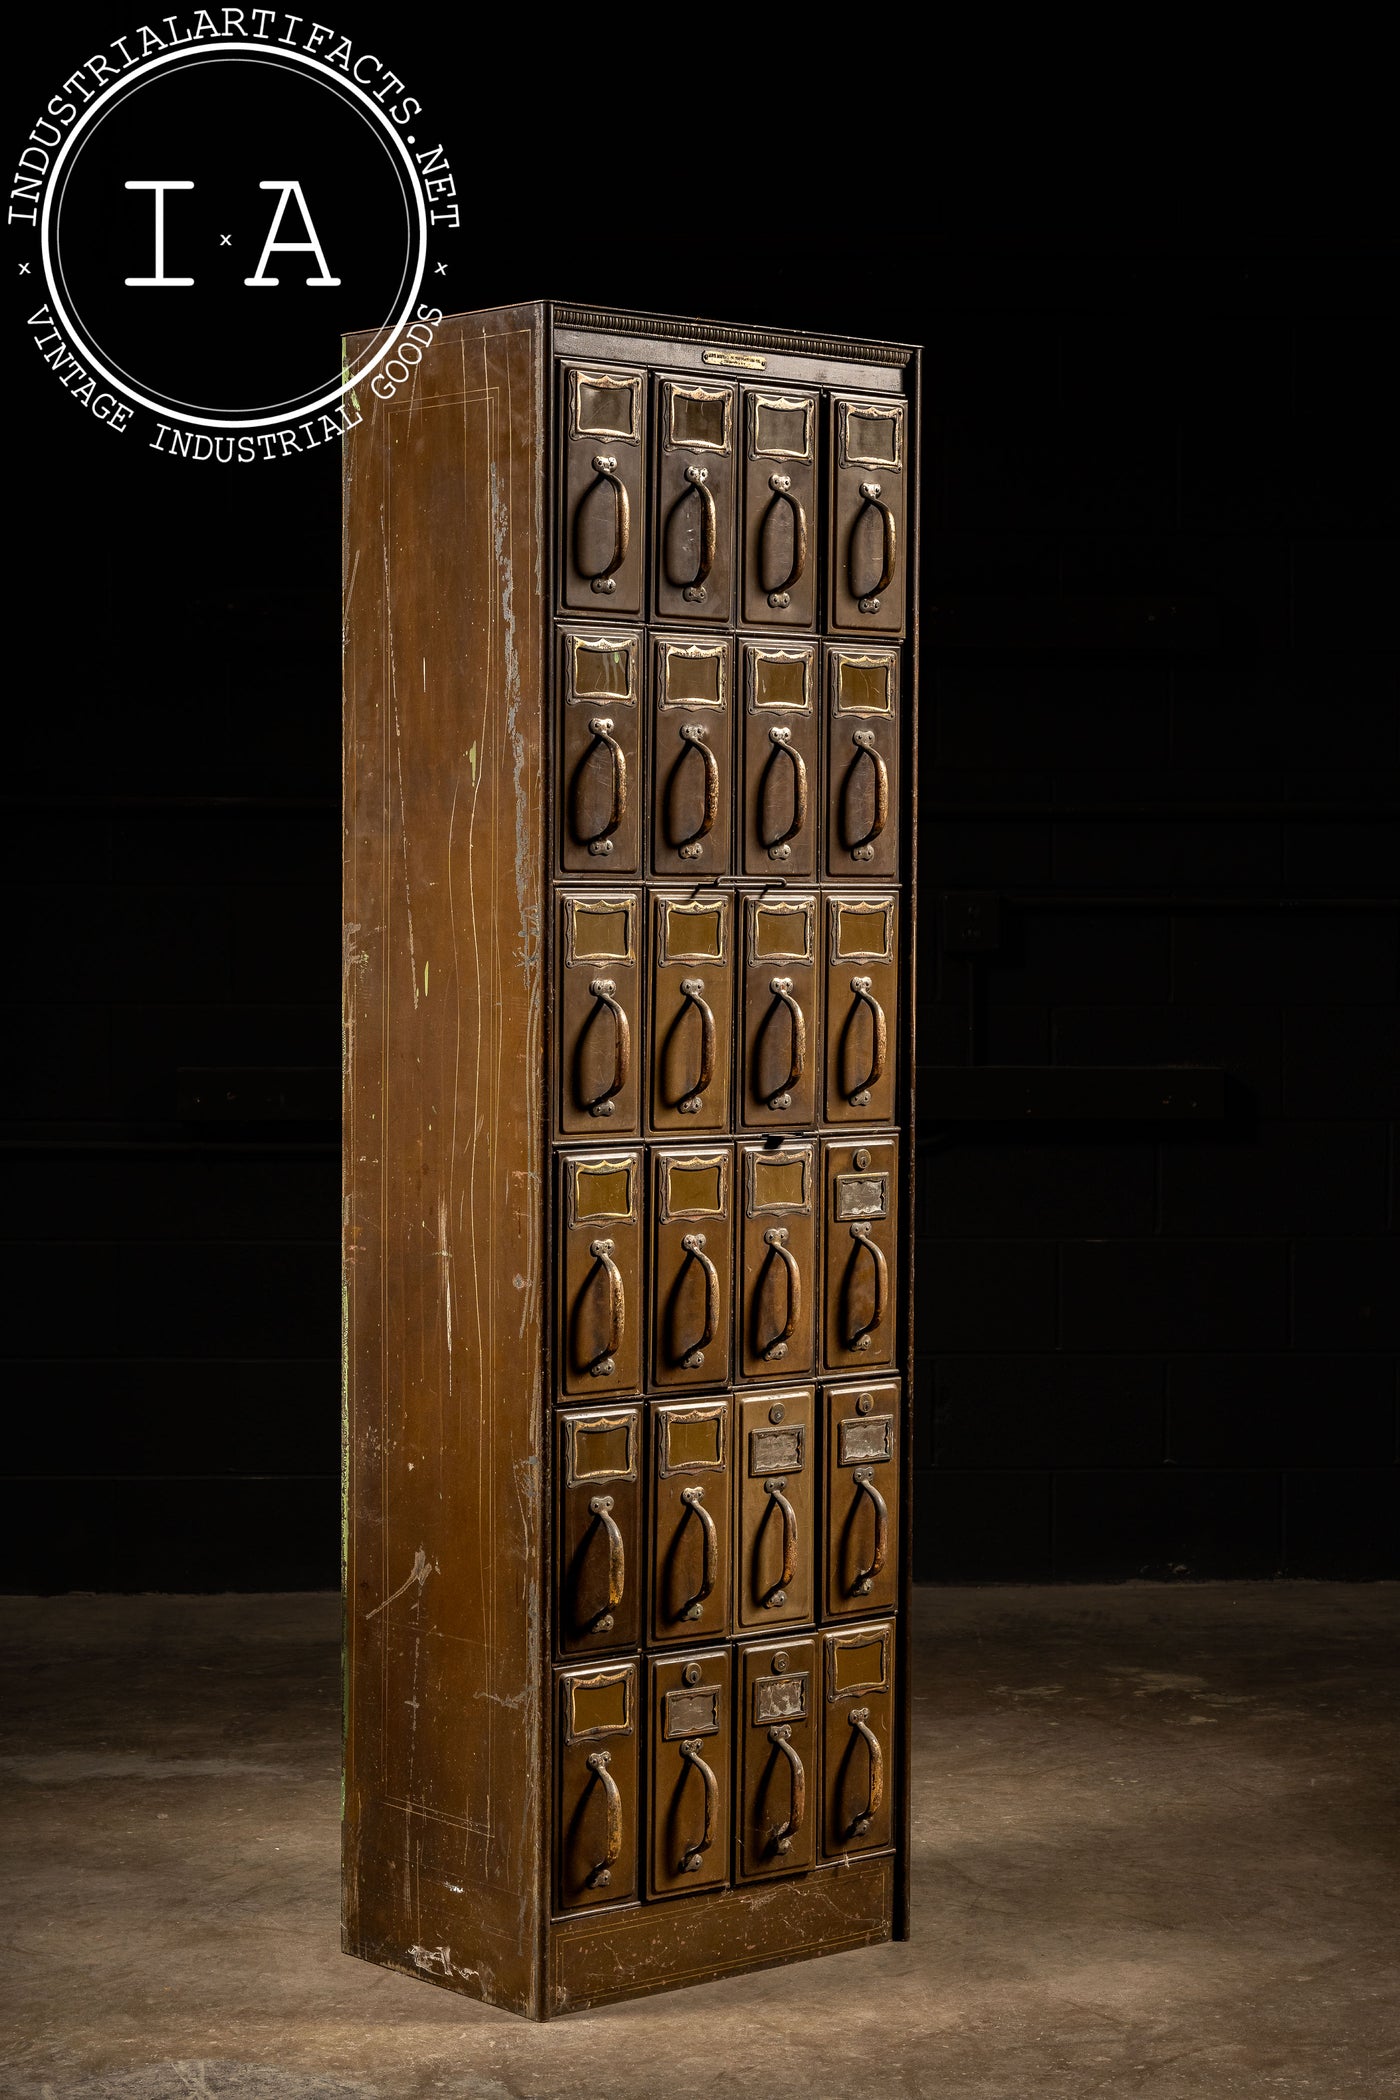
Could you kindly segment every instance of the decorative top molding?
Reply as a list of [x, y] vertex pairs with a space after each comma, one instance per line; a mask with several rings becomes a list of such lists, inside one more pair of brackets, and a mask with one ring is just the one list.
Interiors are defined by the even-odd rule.
[[912, 348], [895, 344], [717, 324], [707, 325], [697, 321], [560, 305], [553, 310], [557, 325], [617, 334], [647, 334], [670, 340], [832, 357], [851, 361], [905, 368], [912, 357]]

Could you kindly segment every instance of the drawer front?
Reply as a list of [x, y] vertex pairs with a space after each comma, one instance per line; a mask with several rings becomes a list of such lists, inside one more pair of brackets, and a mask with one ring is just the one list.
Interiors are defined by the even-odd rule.
[[737, 1541], [736, 1546], [737, 1625], [740, 1631], [757, 1631], [781, 1624], [809, 1622], [813, 1616], [817, 1465], [814, 1430], [814, 1397], [810, 1387], [784, 1390], [736, 1400]]
[[562, 1911], [633, 1900], [638, 1896], [639, 1768], [639, 1688], [637, 1664], [628, 1663], [559, 1672], [556, 1681], [559, 1755], [556, 1830], [556, 1902]]
[[817, 395], [798, 388], [746, 388], [744, 392], [743, 559], [740, 620], [749, 626], [811, 628], [816, 621], [818, 556], [816, 500]]
[[729, 1630], [732, 1409], [728, 1397], [689, 1403], [653, 1403], [651, 1410], [651, 1638], [658, 1643], [725, 1637]]
[[853, 1145], [831, 1140], [825, 1146], [823, 1355], [827, 1370], [863, 1372], [894, 1361], [897, 1344], [896, 1322], [900, 1303], [897, 1249], [899, 1227], [897, 1146], [889, 1139]]
[[712, 890], [699, 896], [652, 894], [650, 1130], [662, 1135], [727, 1129], [729, 1120], [734, 998], [733, 898], [729, 893]]
[[645, 375], [623, 367], [570, 364], [563, 367], [561, 408], [563, 505], [560, 570], [564, 609], [612, 616], [642, 613], [646, 534], [645, 495]]
[[818, 1029], [818, 902], [814, 894], [780, 892], [744, 899], [744, 988], [742, 1050], [743, 1067], [742, 1120], [745, 1126], [767, 1131], [809, 1126], [816, 1120]]
[[642, 1411], [636, 1406], [560, 1414], [556, 1417], [557, 1549], [558, 1588], [556, 1614], [559, 1649], [569, 1656], [638, 1647], [642, 1640]]
[[642, 1370], [643, 1156], [639, 1150], [612, 1154], [563, 1154], [559, 1161], [561, 1238], [557, 1355], [565, 1397], [595, 1400], [612, 1393], [639, 1390]]
[[737, 1698], [738, 1770], [735, 1860], [736, 1881], [745, 1882], [802, 1871], [815, 1865], [820, 1811], [819, 1743], [822, 1690], [816, 1641], [810, 1638], [777, 1643], [751, 1643], [739, 1650]]
[[733, 1156], [729, 1146], [653, 1151], [652, 1379], [660, 1389], [708, 1387], [729, 1383], [732, 1279]]
[[563, 1135], [612, 1139], [640, 1134], [640, 958], [643, 924], [639, 892], [630, 890], [617, 892], [563, 892], [559, 898], [558, 1089], [558, 1124]]
[[789, 1379], [811, 1374], [815, 1364], [819, 1282], [816, 1251], [817, 1159], [813, 1142], [777, 1145], [750, 1144], [739, 1147], [741, 1222], [739, 1369], [743, 1378]]
[[827, 710], [825, 860], [829, 877], [842, 882], [869, 876], [891, 882], [899, 872], [898, 807], [899, 739], [899, 651], [892, 649], [864, 649], [853, 647], [826, 650]]
[[831, 403], [830, 481], [831, 557], [829, 604], [831, 626], [837, 630], [902, 634], [905, 618], [907, 441], [907, 404], [900, 398], [876, 399], [836, 396]]
[[652, 741], [653, 806], [651, 855], [653, 872], [662, 877], [698, 879], [729, 873], [733, 801], [732, 704], [732, 645], [728, 640], [654, 637]]
[[825, 1426], [824, 1523], [825, 1615], [829, 1618], [892, 1612], [897, 1605], [899, 1558], [899, 1454], [900, 1388], [896, 1382], [827, 1388], [822, 1396]]
[[898, 898], [893, 892], [828, 897], [826, 938], [825, 1115], [829, 1123], [888, 1123], [896, 1120], [895, 1101], [898, 1035]]
[[883, 1622], [823, 1634], [822, 1853], [828, 1860], [889, 1845], [893, 1827], [893, 1696], [895, 1643], [893, 1623]]
[[666, 621], [723, 624], [733, 616], [736, 479], [734, 465], [737, 442], [736, 389], [731, 385], [662, 376], [657, 383], [656, 436], [657, 445], [654, 604], [657, 617]]
[[650, 1822], [647, 1883], [651, 1895], [680, 1895], [729, 1883], [731, 1763], [731, 1656], [727, 1648], [707, 1653], [660, 1658], [651, 1662]]
[[815, 878], [818, 788], [818, 673], [816, 644], [743, 641], [741, 647], [742, 874], [763, 880], [809, 881]]
[[642, 766], [642, 637], [636, 629], [565, 629], [560, 638], [560, 863], [569, 874], [640, 874], [640, 808], [644, 793]]

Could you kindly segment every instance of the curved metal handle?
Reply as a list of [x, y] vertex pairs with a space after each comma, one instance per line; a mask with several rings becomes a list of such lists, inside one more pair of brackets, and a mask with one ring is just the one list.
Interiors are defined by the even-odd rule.
[[718, 1811], [719, 1789], [717, 1777], [702, 1757], [700, 1739], [687, 1739], [680, 1744], [680, 1756], [698, 1771], [704, 1783], [704, 1813], [703, 1834], [699, 1841], [686, 1846], [680, 1863], [681, 1871], [695, 1871], [699, 1869], [701, 1856], [712, 1846]]
[[765, 1361], [776, 1361], [784, 1356], [800, 1317], [802, 1300], [800, 1269], [796, 1258], [787, 1244], [788, 1228], [774, 1227], [765, 1232], [764, 1241], [779, 1257], [786, 1269], [788, 1297], [787, 1315], [783, 1329], [763, 1351]]
[[793, 553], [789, 574], [767, 594], [770, 607], [783, 608], [790, 602], [789, 593], [802, 577], [808, 556], [808, 532], [806, 515], [800, 499], [792, 493], [791, 476], [775, 472], [769, 479], [769, 486], [777, 499], [787, 503], [793, 515]]
[[589, 1113], [595, 1116], [610, 1116], [614, 1111], [614, 1098], [626, 1086], [630, 1065], [630, 1026], [625, 1012], [615, 997], [616, 985], [614, 980], [600, 978], [591, 981], [589, 988], [592, 995], [609, 1010], [613, 1017], [615, 1029], [614, 1072], [612, 1082], [589, 1106]]
[[853, 859], [869, 859], [874, 842], [886, 828], [889, 812], [889, 774], [885, 760], [877, 748], [875, 731], [868, 729], [853, 730], [852, 740], [858, 754], [852, 770], [862, 754], [870, 759], [875, 775], [875, 805], [872, 821], [864, 836], [851, 847]]
[[605, 1887], [610, 1884], [612, 1867], [621, 1854], [623, 1837], [621, 1794], [609, 1770], [611, 1753], [601, 1750], [591, 1753], [586, 1760], [587, 1768], [604, 1787], [606, 1806], [606, 1832], [604, 1856], [591, 1870], [586, 1879], [592, 1887]]
[[712, 829], [717, 819], [719, 806], [720, 776], [718, 761], [705, 741], [707, 730], [705, 724], [682, 724], [679, 730], [680, 739], [698, 752], [704, 763], [705, 771], [704, 800], [700, 825], [679, 848], [681, 857], [697, 858], [701, 849], [700, 843]]
[[611, 806], [608, 819], [589, 841], [591, 852], [602, 852], [612, 850], [604, 842], [618, 829], [627, 811], [628, 781], [625, 754], [621, 745], [612, 735], [613, 718], [605, 716], [590, 718], [587, 725], [593, 737], [606, 746], [610, 755], [612, 779]]
[[888, 1036], [886, 1015], [872, 988], [873, 982], [871, 976], [853, 976], [849, 983], [853, 994], [871, 1010], [873, 1035], [871, 1065], [868, 1075], [847, 1096], [852, 1105], [864, 1107], [869, 1104], [871, 1090], [883, 1077], [887, 1059]]
[[705, 1306], [703, 1331], [698, 1341], [683, 1360], [683, 1368], [698, 1369], [703, 1365], [705, 1349], [713, 1342], [717, 1327], [720, 1290], [718, 1273], [714, 1264], [705, 1253], [705, 1235], [701, 1233], [686, 1234], [681, 1241], [682, 1250], [701, 1264], [705, 1281]]
[[806, 1042], [805, 1017], [793, 991], [793, 978], [784, 976], [776, 976], [770, 980], [769, 992], [787, 1008], [790, 1017], [792, 1035], [789, 1074], [777, 1091], [768, 1097], [768, 1106], [775, 1110], [787, 1109], [792, 1106], [791, 1090], [799, 1084], [805, 1072]]
[[713, 1011], [703, 996], [704, 982], [700, 977], [681, 980], [681, 992], [699, 1011], [701, 1022], [700, 1070], [692, 1091], [679, 1103], [679, 1113], [694, 1114], [701, 1108], [702, 1098], [714, 1078], [716, 1043], [716, 1025]]
[[849, 1836], [862, 1836], [867, 1833], [882, 1805], [884, 1786], [884, 1768], [883, 1755], [879, 1741], [868, 1725], [869, 1708], [852, 1708], [848, 1715], [849, 1723], [865, 1741], [869, 1751], [870, 1769], [868, 1800], [866, 1809], [854, 1819], [849, 1829]]
[[798, 1523], [796, 1512], [783, 1491], [787, 1484], [785, 1478], [764, 1479], [764, 1490], [781, 1514], [783, 1529], [783, 1561], [780, 1575], [764, 1599], [765, 1605], [774, 1606], [786, 1602], [786, 1592], [795, 1578], [797, 1569]]
[[610, 1321], [609, 1340], [602, 1354], [592, 1367], [593, 1375], [601, 1376], [612, 1375], [616, 1368], [614, 1358], [621, 1346], [625, 1330], [625, 1292], [622, 1274], [612, 1258], [615, 1242], [610, 1238], [599, 1238], [590, 1244], [590, 1254], [606, 1271], [609, 1287]]
[[873, 1468], [863, 1467], [853, 1473], [853, 1484], [870, 1499], [874, 1513], [874, 1541], [870, 1565], [858, 1574], [851, 1586], [850, 1595], [868, 1595], [886, 1563], [889, 1528], [888, 1506], [875, 1483]]
[[793, 771], [793, 811], [788, 827], [768, 844], [769, 857], [773, 859], [789, 858], [790, 852], [789, 842], [801, 832], [805, 825], [808, 807], [808, 776], [803, 756], [791, 740], [791, 729], [783, 725], [777, 725], [769, 729], [769, 739], [775, 750], [787, 756], [791, 762]]
[[602, 1618], [622, 1602], [625, 1585], [625, 1554], [623, 1536], [611, 1514], [615, 1500], [610, 1494], [592, 1497], [589, 1504], [590, 1513], [603, 1525], [608, 1544], [609, 1569], [607, 1602], [597, 1618], [607, 1627], [611, 1626], [611, 1618]]
[[701, 499], [702, 509], [701, 543], [697, 571], [684, 592], [687, 598], [704, 599], [704, 586], [713, 566], [717, 547], [717, 511], [713, 496], [708, 486], [708, 468], [692, 465], [686, 468], [684, 477]]
[[718, 1576], [718, 1533], [712, 1517], [704, 1504], [704, 1486], [693, 1486], [682, 1491], [681, 1502], [700, 1519], [702, 1530], [702, 1565], [700, 1586], [677, 1615], [680, 1619], [698, 1619], [702, 1614], [702, 1606], [714, 1589]]
[[860, 493], [866, 504], [877, 508], [881, 515], [883, 531], [883, 552], [881, 573], [875, 584], [858, 600], [861, 611], [872, 612], [879, 610], [879, 594], [889, 587], [893, 579], [897, 556], [897, 529], [895, 515], [892, 509], [881, 501], [881, 484], [873, 482], [859, 483]]
[[883, 1320], [888, 1289], [888, 1266], [884, 1252], [872, 1236], [872, 1229], [868, 1222], [858, 1221], [850, 1225], [850, 1234], [853, 1241], [866, 1247], [872, 1256], [875, 1264], [875, 1281], [874, 1304], [870, 1320], [865, 1326], [850, 1337], [850, 1347], [859, 1350], [869, 1349], [871, 1336], [879, 1329]]
[[787, 1761], [790, 1781], [790, 1804], [787, 1819], [773, 1829], [772, 1838], [775, 1849], [782, 1854], [789, 1851], [793, 1840], [802, 1829], [805, 1817], [806, 1797], [805, 1771], [799, 1754], [791, 1741], [791, 1728], [787, 1725], [773, 1725], [768, 1732], [769, 1739]]
[[595, 592], [607, 594], [615, 590], [615, 574], [627, 557], [630, 541], [630, 500], [626, 486], [616, 472], [617, 461], [614, 456], [596, 455], [591, 463], [596, 474], [613, 488], [615, 501], [614, 546], [611, 558], [603, 569], [590, 575], [591, 587]]

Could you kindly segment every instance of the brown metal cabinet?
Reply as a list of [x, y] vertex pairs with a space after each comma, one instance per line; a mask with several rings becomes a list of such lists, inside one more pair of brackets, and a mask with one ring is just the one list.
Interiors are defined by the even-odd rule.
[[829, 1859], [889, 1845], [893, 1825], [892, 1772], [893, 1752], [894, 1626], [887, 1622], [823, 1634], [823, 1855]]
[[683, 377], [662, 377], [658, 382], [654, 610], [662, 621], [724, 623], [731, 617], [734, 591], [734, 543], [736, 420], [735, 386]]
[[651, 1449], [652, 1493], [651, 1526], [651, 1639], [657, 1643], [723, 1636], [730, 1630], [730, 1532], [732, 1413], [727, 1397], [687, 1403], [653, 1403]]
[[823, 1321], [825, 1367], [830, 1371], [864, 1371], [897, 1361], [903, 1346], [898, 1246], [899, 1242], [898, 1164], [896, 1144], [887, 1138], [854, 1144], [832, 1140], [825, 1144], [826, 1196], [823, 1229], [825, 1251]]
[[345, 448], [345, 1212], [347, 1692], [344, 1945], [352, 1953], [537, 2018], [908, 1932], [907, 1582], [912, 1326], [910, 1193], [917, 688], [918, 354], [903, 346], [542, 303], [443, 319], [408, 382], [386, 401], [368, 393]]
[[732, 705], [733, 644], [727, 639], [658, 637], [654, 639], [652, 746], [652, 870], [659, 877], [706, 880], [729, 872], [733, 800]]
[[643, 1634], [640, 1600], [645, 1585], [642, 1561], [642, 1413], [636, 1406], [559, 1414], [555, 1466], [558, 1499], [556, 1572], [558, 1577], [556, 1607], [560, 1651], [571, 1656], [637, 1647]]
[[653, 927], [651, 954], [651, 1084], [649, 1114], [651, 1131], [662, 1135], [727, 1130], [730, 1122], [730, 1079], [733, 1051], [733, 898], [730, 892], [709, 891], [699, 894], [652, 893]]
[[734, 1875], [741, 1882], [806, 1871], [815, 1863], [820, 1815], [818, 1751], [820, 1741], [821, 1689], [816, 1641], [802, 1638], [774, 1644], [750, 1643], [739, 1650], [740, 1679], [736, 1688], [738, 1762]]
[[829, 1123], [887, 1123], [894, 1120], [899, 1037], [898, 984], [898, 896], [872, 893], [827, 896], [826, 960], [825, 1113]]
[[817, 645], [745, 639], [741, 645], [742, 875], [765, 882], [814, 880], [817, 872], [818, 746]]
[[830, 1385], [822, 1393], [825, 1430], [823, 1551], [826, 1617], [834, 1619], [873, 1613], [888, 1614], [898, 1603], [900, 1522], [899, 1463], [900, 1388], [896, 1383], [887, 1382], [868, 1386]]
[[559, 817], [561, 866], [569, 874], [637, 875], [640, 871], [640, 811], [644, 790], [642, 770], [642, 637], [637, 630], [605, 629], [599, 632], [577, 627], [564, 629], [560, 637]]
[[872, 876], [888, 882], [898, 875], [900, 842], [897, 823], [899, 752], [899, 651], [887, 648], [829, 647], [826, 652], [827, 689], [825, 863], [828, 876], [839, 883]]
[[902, 398], [866, 399], [839, 395], [831, 402], [830, 483], [830, 621], [834, 629], [899, 635], [904, 629], [906, 596], [907, 404]]
[[808, 1622], [813, 1618], [817, 1455], [814, 1433], [812, 1389], [786, 1389], [736, 1401], [736, 1617], [739, 1630], [753, 1632], [784, 1624]]
[[729, 1881], [731, 1681], [731, 1654], [727, 1648], [700, 1654], [658, 1658], [651, 1662], [651, 1768], [647, 1890], [653, 1895], [680, 1896], [722, 1886]]
[[817, 1311], [821, 1293], [817, 1262], [817, 1147], [811, 1141], [742, 1145], [739, 1150], [741, 1240], [739, 1255], [740, 1287], [738, 1369], [743, 1378], [768, 1379], [809, 1375], [815, 1363]]

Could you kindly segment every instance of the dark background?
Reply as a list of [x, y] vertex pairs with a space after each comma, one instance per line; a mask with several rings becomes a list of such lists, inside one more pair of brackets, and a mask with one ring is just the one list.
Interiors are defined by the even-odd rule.
[[[451, 310], [541, 295], [923, 341], [926, 365], [920, 1065], [923, 1069], [916, 1557], [919, 1574], [941, 1580], [1400, 1574], [1395, 1187], [1400, 1086], [1393, 810], [1398, 786], [1396, 244], [1318, 206], [1287, 224], [1115, 186], [1076, 214], [1032, 185], [1014, 215], [913, 202], [870, 242], [869, 215], [816, 213], [792, 233], [748, 223], [737, 207], [601, 237], [582, 211], [507, 239], [499, 207], [503, 113], [453, 117], [427, 36], [408, 22], [388, 55], [435, 119], [475, 213], [437, 297]], [[8, 330], [11, 688], [7, 766], [3, 1093], [6, 1410], [0, 1585], [22, 1589], [323, 1587], [338, 1581], [339, 454], [240, 467], [166, 461], [95, 425], [43, 370], [14, 309]], [[62, 33], [6, 82], [12, 150], [63, 73], [115, 31]], [[1014, 1121], [1004, 1081], [939, 1078], [963, 1066], [1114, 1068]], [[1171, 1121], [1133, 1068], [1176, 1065], [1202, 1116]], [[969, 891], [995, 945], [963, 947]], [[541, 164], [575, 180], [563, 148], [541, 135]]]

